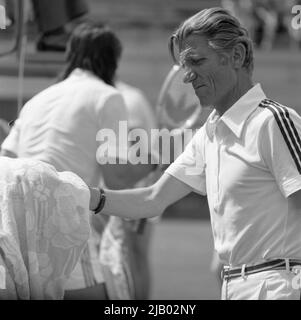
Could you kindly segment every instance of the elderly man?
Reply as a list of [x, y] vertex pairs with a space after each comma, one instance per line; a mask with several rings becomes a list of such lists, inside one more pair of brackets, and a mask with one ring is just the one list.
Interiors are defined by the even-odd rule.
[[295, 275], [301, 262], [301, 141], [299, 136], [301, 128], [301, 119], [295, 111], [267, 98], [259, 84], [254, 85], [252, 80], [253, 60], [252, 43], [246, 31], [240, 24], [238, 20], [221, 8], [212, 8], [201, 11], [184, 22], [170, 39], [170, 50], [175, 59], [175, 47], [179, 49], [179, 60], [186, 73], [184, 81], [191, 84], [202, 105], [207, 106], [214, 106], [214, 110], [203, 127], [199, 129], [185, 150], [154, 185], [145, 188], [119, 191], [105, 190], [106, 201], [102, 213], [135, 219], [162, 214], [166, 207], [193, 191], [207, 196], [209, 204], [215, 248], [221, 260], [226, 266], [223, 271], [222, 299], [300, 299], [300, 289], [295, 284]]

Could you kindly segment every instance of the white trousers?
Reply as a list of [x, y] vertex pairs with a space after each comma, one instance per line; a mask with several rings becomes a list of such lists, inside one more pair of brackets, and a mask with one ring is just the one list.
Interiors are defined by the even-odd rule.
[[223, 281], [221, 300], [300, 300], [301, 292], [300, 276], [290, 271], [282, 270], [270, 270], [249, 275], [244, 278], [242, 276], [232, 279]]

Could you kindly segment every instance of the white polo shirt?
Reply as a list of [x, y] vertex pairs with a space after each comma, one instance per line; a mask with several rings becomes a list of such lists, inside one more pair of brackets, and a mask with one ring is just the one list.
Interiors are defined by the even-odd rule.
[[195, 191], [207, 196], [209, 205], [215, 247], [223, 263], [234, 266], [239, 266], [243, 264], [254, 264], [276, 258], [301, 258], [301, 213], [297, 215], [289, 211], [287, 197], [301, 188], [301, 142], [300, 138], [301, 126], [301, 118], [294, 110], [282, 106], [271, 100], [267, 99], [259, 83], [251, 89], [220, 117], [213, 111], [206, 123], [195, 135], [185, 150], [166, 171], [168, 173], [192, 187]]
[[[15, 153], [19, 157], [32, 158], [53, 164], [58, 171], [69, 170], [77, 174], [89, 185], [98, 185], [102, 175], [100, 162], [97, 158], [97, 150], [100, 144], [95, 137], [100, 129], [110, 129], [117, 133], [119, 122], [128, 120], [126, 105], [123, 98], [116, 88], [108, 85], [99, 78], [89, 71], [77, 68], [70, 75], [67, 79], [51, 86], [35, 96], [25, 104], [9, 135], [2, 144], [2, 149]], [[116, 140], [118, 149], [118, 134]]]

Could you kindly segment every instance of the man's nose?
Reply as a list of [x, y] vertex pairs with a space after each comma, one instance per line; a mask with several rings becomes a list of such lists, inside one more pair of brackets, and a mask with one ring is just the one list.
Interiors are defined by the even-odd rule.
[[190, 70], [186, 70], [188, 71], [185, 71], [183, 81], [185, 83], [189, 83], [193, 81], [196, 77], [196, 73]]

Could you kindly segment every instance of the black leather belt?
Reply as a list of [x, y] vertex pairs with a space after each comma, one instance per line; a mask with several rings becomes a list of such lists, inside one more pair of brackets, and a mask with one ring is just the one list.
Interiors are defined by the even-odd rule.
[[295, 267], [299, 266], [301, 271], [301, 260], [295, 259], [276, 259], [252, 266], [247, 266], [247, 265], [237, 268], [232, 268], [227, 266], [223, 267], [221, 274], [222, 279], [225, 280], [229, 280], [236, 277], [245, 276], [256, 273], [271, 270], [284, 270], [288, 268], [291, 270]]

